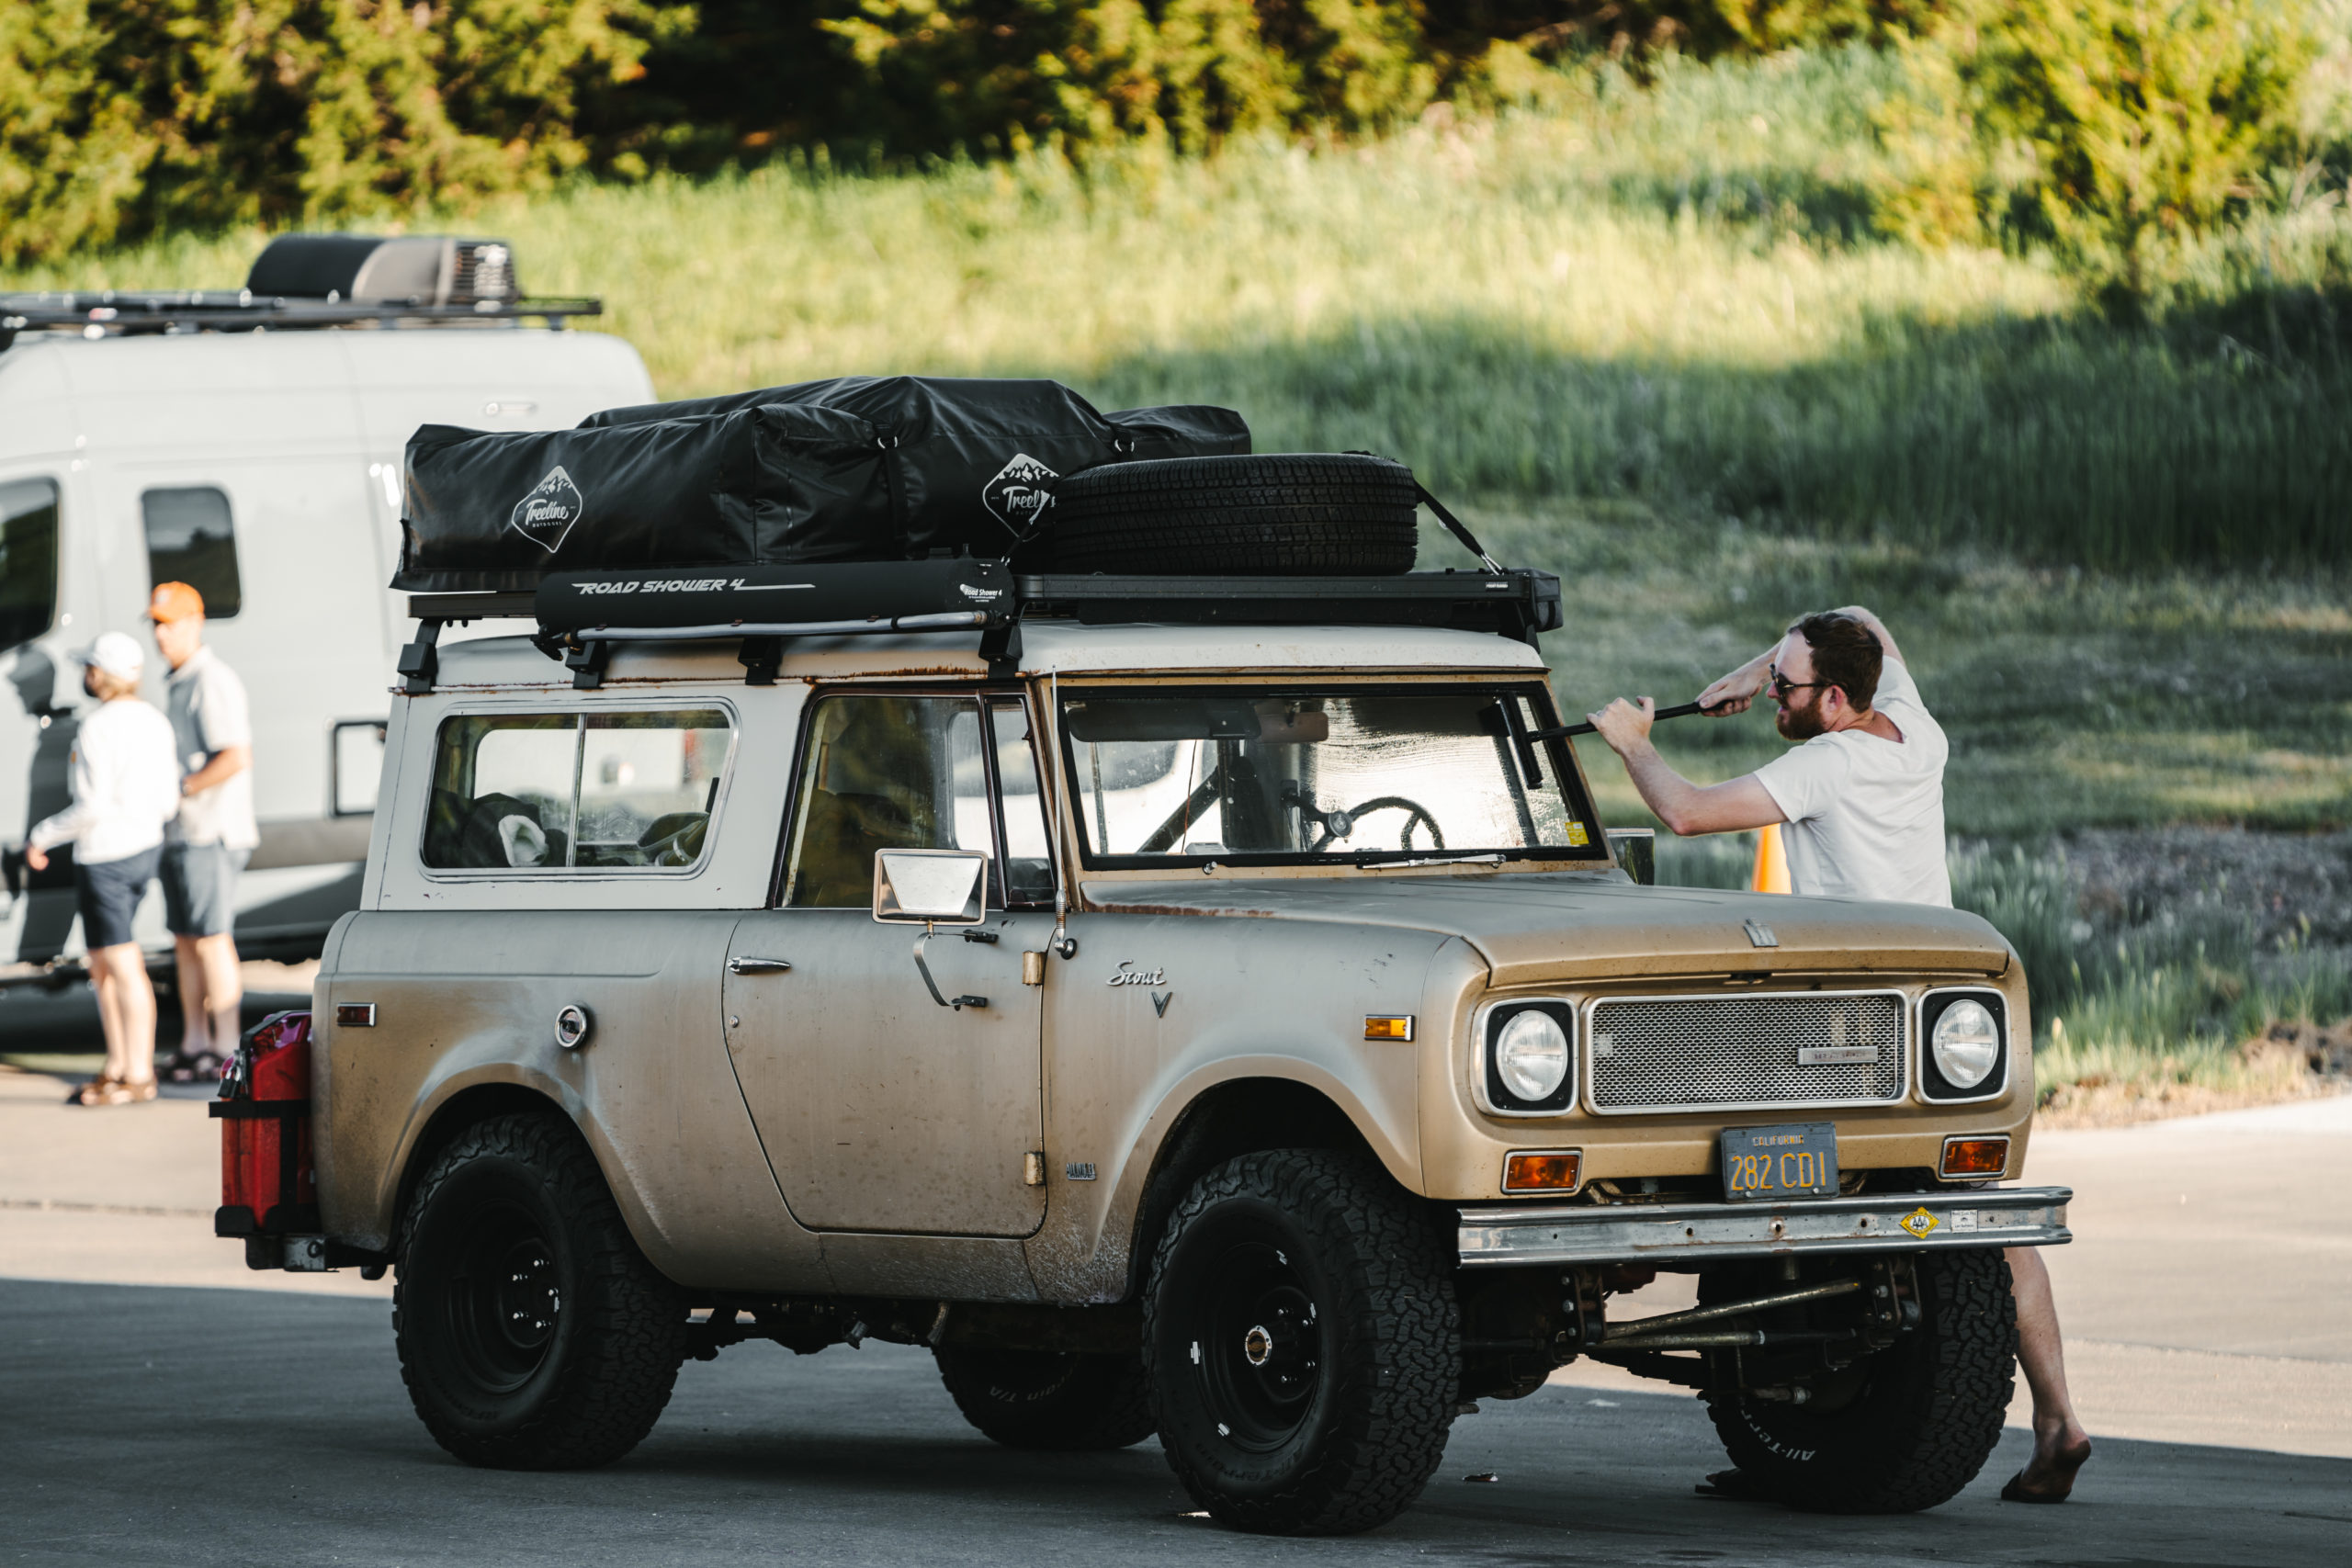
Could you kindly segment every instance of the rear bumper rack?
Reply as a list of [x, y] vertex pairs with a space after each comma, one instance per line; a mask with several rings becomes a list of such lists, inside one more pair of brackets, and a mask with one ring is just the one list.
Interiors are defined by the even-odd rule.
[[1702, 1261], [1803, 1253], [1856, 1253], [2065, 1244], [2073, 1238], [2065, 1224], [2071, 1188], [1961, 1189], [1815, 1200], [1782, 1203], [1556, 1206], [1541, 1208], [1464, 1208], [1456, 1241], [1464, 1267], [1656, 1263], [1689, 1258]]

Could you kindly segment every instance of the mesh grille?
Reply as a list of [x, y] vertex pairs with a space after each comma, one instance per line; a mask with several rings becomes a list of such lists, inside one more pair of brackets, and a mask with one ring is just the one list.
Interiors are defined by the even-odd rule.
[[[1868, 1103], [1894, 1100], [1901, 1094], [1905, 1010], [1899, 995], [1809, 996], [1759, 995], [1664, 999], [1601, 1000], [1592, 1008], [1590, 1053], [1593, 1103], [1600, 1109], [1649, 1110], [1733, 1105]], [[1799, 1058], [1804, 1048], [1875, 1048], [1876, 1060], [1803, 1064]]]

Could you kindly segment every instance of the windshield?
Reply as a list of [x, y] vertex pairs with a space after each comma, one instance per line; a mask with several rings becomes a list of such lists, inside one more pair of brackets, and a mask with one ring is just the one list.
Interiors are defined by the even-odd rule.
[[1413, 860], [1436, 857], [1605, 859], [1602, 834], [1559, 742], [1525, 744], [1524, 731], [1554, 722], [1541, 687], [1226, 687], [1197, 691], [1065, 691], [1061, 728], [1089, 863], [1120, 865], [1245, 859], [1269, 862]]
[[55, 615], [58, 570], [58, 489], [47, 479], [0, 481], [0, 653], [43, 635], [50, 628]]

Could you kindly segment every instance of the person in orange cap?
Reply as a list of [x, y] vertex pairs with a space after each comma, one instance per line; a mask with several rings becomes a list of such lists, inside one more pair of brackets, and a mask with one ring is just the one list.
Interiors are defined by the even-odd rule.
[[168, 929], [174, 937], [183, 1025], [179, 1056], [167, 1071], [177, 1082], [216, 1077], [240, 1035], [242, 985], [232, 928], [237, 879], [258, 839], [252, 794], [252, 733], [247, 695], [242, 680], [204, 643], [205, 606], [197, 589], [173, 581], [154, 587], [148, 613], [156, 644], [171, 669], [164, 692], [181, 769], [179, 814], [167, 831], [160, 868]]

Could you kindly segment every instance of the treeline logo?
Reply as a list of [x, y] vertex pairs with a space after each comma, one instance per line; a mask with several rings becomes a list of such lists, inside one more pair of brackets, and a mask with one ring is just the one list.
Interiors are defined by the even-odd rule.
[[1059, 475], [1027, 454], [1017, 454], [983, 489], [983, 502], [992, 514], [1018, 536], [1026, 536], [1038, 527], [1055, 500], [1050, 487]]
[[558, 549], [584, 511], [584, 499], [564, 468], [560, 466], [552, 468], [511, 511], [509, 526], [551, 553]]

